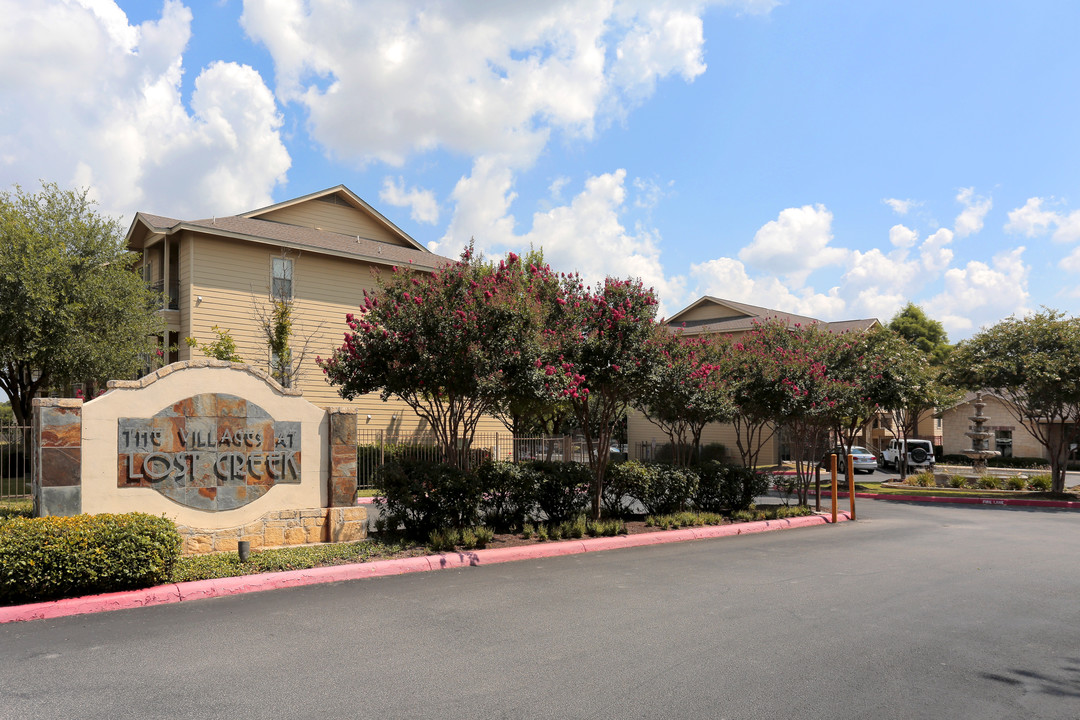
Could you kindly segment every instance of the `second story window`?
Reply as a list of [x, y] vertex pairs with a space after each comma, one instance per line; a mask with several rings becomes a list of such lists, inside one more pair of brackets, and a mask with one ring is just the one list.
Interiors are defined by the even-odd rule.
[[292, 298], [293, 286], [293, 263], [292, 259], [286, 258], [272, 258], [271, 294], [276, 299], [288, 300]]

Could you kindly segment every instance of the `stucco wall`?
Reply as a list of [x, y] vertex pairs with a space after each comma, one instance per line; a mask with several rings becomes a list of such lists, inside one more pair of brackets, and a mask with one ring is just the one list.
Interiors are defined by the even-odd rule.
[[[1013, 445], [1012, 456], [1035, 457], [1046, 458], [1045, 448], [1020, 424], [999, 399], [991, 395], [983, 394], [983, 401], [987, 404], [982, 413], [990, 418], [983, 427], [992, 432], [1012, 431]], [[970, 447], [970, 440], [964, 433], [970, 430], [971, 423], [970, 418], [976, 412], [970, 403], [966, 402], [943, 412], [942, 417], [942, 426], [944, 449], [945, 454], [957, 454]], [[990, 438], [990, 449], [996, 449], [994, 438]]]

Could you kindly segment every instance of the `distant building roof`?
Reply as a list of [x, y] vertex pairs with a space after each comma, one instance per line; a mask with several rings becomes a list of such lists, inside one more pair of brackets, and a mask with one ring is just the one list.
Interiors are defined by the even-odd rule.
[[726, 333], [744, 332], [752, 329], [755, 323], [771, 318], [778, 318], [790, 327], [801, 325], [816, 324], [832, 332], [839, 333], [851, 331], [862, 332], [881, 324], [874, 318], [828, 322], [801, 315], [709, 296], [704, 296], [666, 320], [671, 328], [682, 328], [685, 334]]

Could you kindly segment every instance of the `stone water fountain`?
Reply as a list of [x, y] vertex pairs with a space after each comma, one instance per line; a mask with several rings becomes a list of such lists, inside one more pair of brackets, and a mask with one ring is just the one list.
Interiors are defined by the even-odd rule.
[[999, 451], [989, 449], [989, 438], [994, 434], [984, 429], [985, 422], [991, 418], [983, 414], [983, 409], [986, 404], [982, 399], [982, 394], [979, 390], [971, 404], [975, 409], [974, 415], [969, 417], [972, 423], [969, 431], [964, 433], [967, 437], [971, 438], [971, 448], [967, 450], [962, 450], [961, 453], [972, 460], [973, 470], [976, 475], [984, 475], [987, 471], [987, 459], [999, 456]]

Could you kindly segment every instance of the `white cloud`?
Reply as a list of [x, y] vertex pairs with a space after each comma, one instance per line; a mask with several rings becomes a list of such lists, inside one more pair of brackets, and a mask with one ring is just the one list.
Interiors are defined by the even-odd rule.
[[962, 238], [978, 232], [983, 228], [984, 218], [992, 207], [992, 199], [974, 195], [974, 188], [962, 188], [956, 197], [957, 202], [965, 206], [964, 210], [957, 216], [954, 226], [956, 236]]
[[846, 303], [838, 294], [838, 289], [834, 288], [824, 294], [805, 288], [797, 293], [792, 291], [776, 277], [766, 275], [758, 278], [751, 278], [742, 262], [732, 258], [723, 257], [691, 265], [690, 273], [698, 282], [696, 295], [710, 295], [787, 312], [805, 315], [825, 320], [836, 319], [842, 316], [846, 309]]
[[739, 252], [738, 258], [750, 266], [776, 274], [785, 275], [796, 288], [803, 284], [810, 273], [819, 268], [844, 262], [847, 256], [847, 250], [830, 247], [832, 214], [823, 204], [813, 206], [807, 205], [800, 208], [788, 208], [780, 212], [778, 219], [767, 223], [758, 230], [751, 243]]
[[889, 238], [892, 245], [901, 248], [909, 248], [915, 245], [918, 240], [918, 233], [915, 231], [901, 224], [897, 224], [892, 227], [889, 232]]
[[947, 331], [963, 333], [992, 322], [1011, 314], [1023, 315], [1028, 312], [1028, 282], [1029, 268], [1022, 260], [1024, 246], [994, 255], [991, 266], [979, 261], [971, 261], [963, 268], [953, 268], [946, 271], [944, 278], [944, 291], [926, 304], [927, 310], [940, 319]]
[[271, 190], [283, 180], [291, 161], [279, 135], [281, 120], [271, 94], [256, 71], [243, 64], [216, 62], [199, 72], [188, 110], [180, 95], [184, 50], [190, 37], [192, 13], [177, 0], [164, 1], [160, 19], [132, 26], [118, 6], [108, 0], [80, 0], [79, 4], [49, 0], [34, 3], [0, 0], [0, 79], [6, 107], [19, 109], [0, 113], [0, 182], [31, 184], [41, 177], [67, 185], [88, 185], [106, 213], [128, 214], [138, 209], [187, 217], [246, 210], [271, 203]]
[[403, 177], [396, 178], [386, 177], [379, 195], [381, 201], [397, 207], [409, 207], [411, 219], [421, 223], [434, 224], [438, 222], [439, 214], [439, 207], [433, 191], [414, 187], [406, 190]]
[[926, 238], [920, 248], [920, 255], [924, 271], [931, 273], [938, 274], [944, 271], [950, 264], [954, 256], [953, 252], [948, 246], [954, 238], [954, 233], [946, 228], [941, 228]]
[[893, 211], [900, 215], [905, 215], [914, 207], [920, 204], [913, 200], [909, 199], [904, 200], [893, 198], [887, 198], [882, 201], [890, 206]]
[[502, 155], [517, 167], [531, 164], [555, 130], [576, 137], [591, 138], [602, 115], [614, 117], [650, 96], [658, 80], [675, 74], [690, 81], [704, 72], [702, 23], [703, 3], [692, 0], [657, 5], [643, 2], [577, 2], [448, 4], [431, 0], [407, 3], [390, 0], [372, 0], [361, 13], [350, 3], [310, 3], [303, 0], [247, 0], [241, 21], [249, 36], [267, 47], [275, 63], [277, 96], [282, 102], [298, 102], [308, 110], [311, 135], [335, 156], [365, 162], [376, 160], [399, 165], [410, 155], [439, 147], [476, 157]]
[[1044, 198], [1033, 197], [1028, 199], [1024, 206], [1008, 212], [1009, 221], [1005, 226], [1006, 231], [1032, 237], [1038, 237], [1046, 234], [1052, 226], [1056, 228], [1051, 239], [1057, 242], [1074, 242], [1080, 239], [1080, 210], [1066, 214], [1043, 209]]
[[497, 164], [478, 163], [470, 177], [459, 182], [453, 194], [459, 208], [447, 234], [430, 248], [446, 255], [456, 255], [472, 237], [477, 247], [484, 252], [500, 254], [508, 250], [524, 251], [531, 246], [543, 249], [545, 259], [552, 267], [565, 271], [578, 271], [587, 282], [596, 283], [608, 276], [640, 278], [644, 284], [656, 289], [661, 301], [661, 314], [665, 314], [685, 299], [685, 279], [666, 276], [660, 259], [659, 238], [655, 230], [638, 226], [631, 231], [623, 225], [620, 215], [626, 205], [625, 169], [588, 178], [583, 189], [569, 203], [533, 215], [531, 230], [517, 235], [509, 208], [514, 196], [509, 170], [497, 169]]

